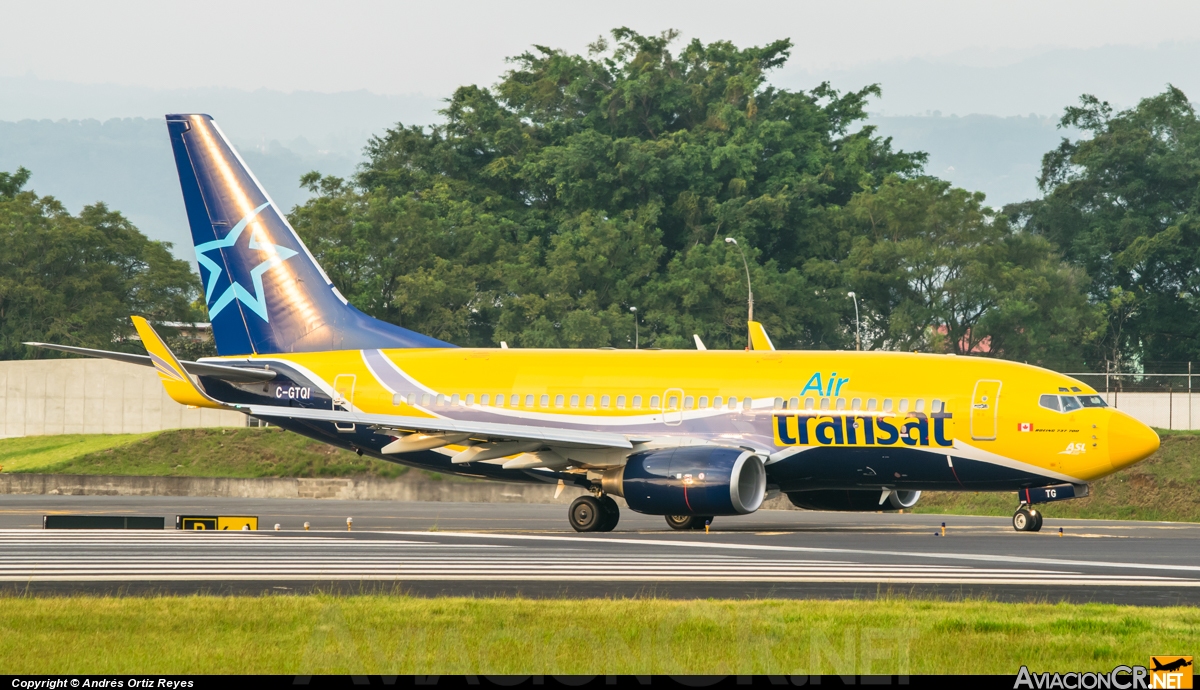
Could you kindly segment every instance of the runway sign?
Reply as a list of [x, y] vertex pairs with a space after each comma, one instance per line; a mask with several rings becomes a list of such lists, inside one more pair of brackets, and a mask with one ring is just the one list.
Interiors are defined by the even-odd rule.
[[258, 516], [185, 516], [179, 515], [176, 519], [176, 529], [185, 530], [241, 530], [245, 527], [251, 530], [258, 530]]
[[44, 515], [43, 520], [43, 529], [164, 529], [165, 518], [159, 517], [132, 516], [90, 515]]

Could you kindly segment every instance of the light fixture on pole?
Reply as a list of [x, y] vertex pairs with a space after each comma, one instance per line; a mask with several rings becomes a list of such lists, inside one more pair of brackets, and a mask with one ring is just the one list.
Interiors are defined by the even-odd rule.
[[861, 351], [860, 328], [859, 309], [858, 309], [856, 293], [851, 291], [846, 294], [854, 300], [856, 327], [856, 351]]
[[[748, 262], [743, 251], [735, 238], [727, 237], [724, 242], [732, 244], [737, 248], [743, 261], [747, 281], [748, 297], [748, 322], [754, 322], [753, 309], [753, 297], [750, 274], [748, 267]], [[752, 345], [748, 330], [748, 348]]]
[[638, 307], [630, 307], [630, 312], [633, 314], [635, 322], [635, 349], [638, 349], [639, 342], [637, 308]]

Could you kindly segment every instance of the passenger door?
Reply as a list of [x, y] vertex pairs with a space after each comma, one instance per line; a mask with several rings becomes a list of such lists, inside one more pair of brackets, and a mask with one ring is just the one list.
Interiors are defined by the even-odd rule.
[[664, 390], [662, 401], [662, 406], [661, 410], [663, 418], [664, 424], [671, 426], [681, 425], [683, 418], [683, 403], [684, 393], [682, 389], [674, 388]]
[[978, 380], [975, 386], [973, 394], [970, 420], [971, 436], [973, 440], [995, 440], [997, 435], [998, 419], [998, 406], [1002, 382], [997, 380]]
[[[333, 410], [353, 411], [353, 405], [356, 376], [352, 374], [342, 374], [335, 377], [334, 386]], [[335, 422], [335, 429], [340, 432], [355, 432], [355, 424]]]

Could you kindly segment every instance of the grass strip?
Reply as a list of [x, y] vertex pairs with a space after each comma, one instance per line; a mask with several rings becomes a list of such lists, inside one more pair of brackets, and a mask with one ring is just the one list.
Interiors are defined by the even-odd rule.
[[70, 462], [80, 457], [121, 447], [151, 437], [153, 433], [140, 434], [75, 434], [19, 437], [0, 439], [0, 468], [6, 472], [36, 472]]
[[1200, 609], [1192, 607], [1141, 608], [1116, 605], [926, 601], [899, 597], [852, 601], [752, 600], [679, 601], [654, 599], [564, 600], [430, 598], [378, 595], [341, 597], [319, 596], [106, 598], [102, 597], [0, 598], [0, 658], [8, 674], [208, 673], [355, 674], [816, 674], [1015, 673], [1022, 663], [1034, 670], [1110, 670], [1118, 664], [1146, 664], [1151, 654], [1192, 654], [1200, 644]]

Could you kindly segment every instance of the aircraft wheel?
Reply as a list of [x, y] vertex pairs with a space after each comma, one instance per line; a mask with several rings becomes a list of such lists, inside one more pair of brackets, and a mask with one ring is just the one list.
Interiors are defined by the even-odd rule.
[[692, 524], [691, 529], [696, 530], [704, 530], [706, 521], [710, 521], [713, 520], [713, 516], [695, 516]]
[[602, 523], [597, 531], [608, 532], [614, 530], [618, 523], [620, 518], [620, 509], [616, 502], [609, 496], [605, 495], [598, 498], [603, 514]]
[[665, 518], [667, 523], [672, 529], [679, 530], [687, 530], [694, 529], [693, 525], [697, 522], [703, 527], [703, 522], [697, 516], [687, 515], [667, 515]]
[[1025, 508], [1019, 508], [1014, 514], [1012, 519], [1014, 528], [1018, 531], [1032, 531], [1032, 527], [1035, 521], [1035, 519], [1031, 511]]
[[598, 531], [604, 523], [605, 512], [600, 501], [591, 495], [578, 497], [569, 507], [568, 515], [571, 526], [578, 532], [585, 532]]
[[1030, 512], [1034, 519], [1033, 524], [1030, 526], [1029, 531], [1034, 532], [1038, 532], [1041, 530], [1043, 523], [1043, 515], [1038, 511], [1034, 509], [1030, 509]]

